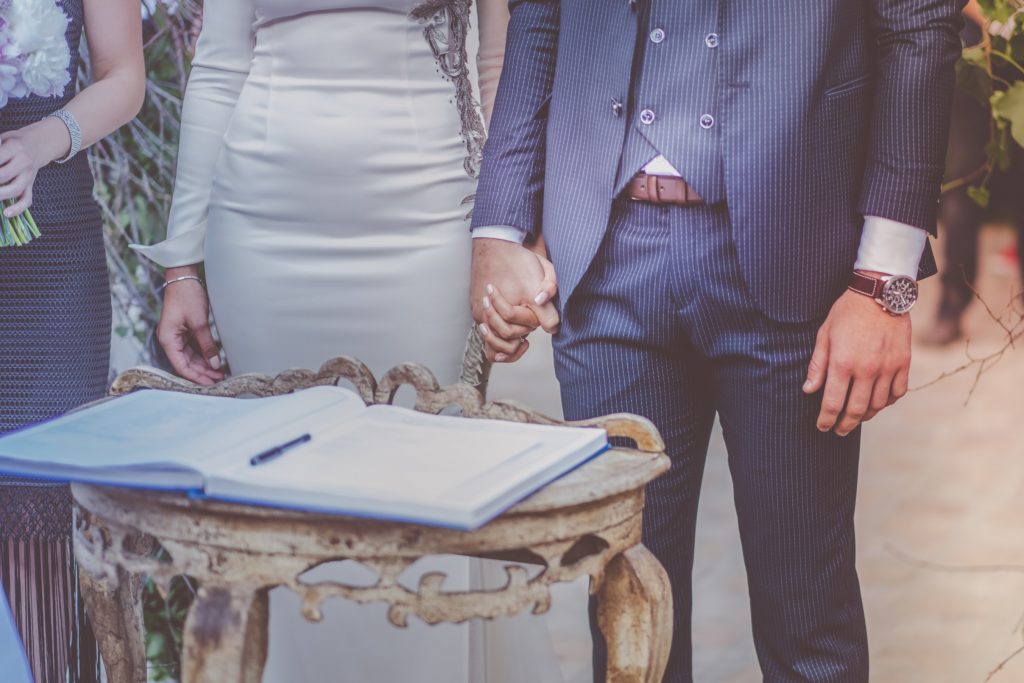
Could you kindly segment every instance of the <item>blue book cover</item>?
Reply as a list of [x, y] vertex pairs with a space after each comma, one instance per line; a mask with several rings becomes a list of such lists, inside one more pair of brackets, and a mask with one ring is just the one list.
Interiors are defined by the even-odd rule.
[[542, 487], [605, 450], [608, 441], [603, 430], [527, 424], [423, 414], [392, 406], [366, 406], [356, 393], [337, 387], [319, 387], [284, 396], [255, 399], [218, 398], [148, 390], [104, 403], [0, 438], [0, 473], [97, 484], [180, 491], [198, 497], [464, 529], [476, 529]]
[[3, 683], [32, 683], [28, 664], [18, 631], [9, 608], [4, 592], [0, 589], [0, 670], [3, 674]]

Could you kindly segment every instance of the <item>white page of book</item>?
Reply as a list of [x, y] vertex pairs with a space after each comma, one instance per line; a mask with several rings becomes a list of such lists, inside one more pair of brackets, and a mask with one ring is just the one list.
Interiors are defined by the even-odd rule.
[[[427, 508], [450, 507], [471, 510], [487, 504], [508, 489], [513, 480], [526, 480], [547, 469], [571, 447], [577, 447], [581, 441], [594, 440], [594, 431], [427, 415], [400, 408], [374, 406], [266, 465], [237, 467], [221, 473], [238, 483], [267, 490], [307, 492], [310, 507], [331, 507], [327, 499], [380, 502]], [[211, 494], [217, 496], [218, 481], [213, 481]]]
[[262, 450], [288, 441], [314, 429], [322, 429], [366, 408], [355, 392], [335, 387], [320, 387], [284, 396], [260, 399], [217, 398], [159, 391], [141, 391], [35, 427], [0, 438], [0, 461], [27, 461], [54, 466], [54, 470], [107, 468], [114, 470], [160, 467], [165, 470], [184, 469], [207, 473], [217, 468], [224, 460], [252, 455]]

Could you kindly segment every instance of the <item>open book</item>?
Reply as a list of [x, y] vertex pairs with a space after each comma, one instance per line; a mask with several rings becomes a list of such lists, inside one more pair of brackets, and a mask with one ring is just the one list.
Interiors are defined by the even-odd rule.
[[366, 406], [354, 392], [340, 387], [318, 387], [283, 396], [259, 399], [216, 398], [161, 391], [140, 391], [0, 438], [0, 473], [128, 487], [176, 490], [215, 499], [468, 529], [480, 527], [527, 496], [607, 448], [605, 431], [428, 415], [393, 406]]

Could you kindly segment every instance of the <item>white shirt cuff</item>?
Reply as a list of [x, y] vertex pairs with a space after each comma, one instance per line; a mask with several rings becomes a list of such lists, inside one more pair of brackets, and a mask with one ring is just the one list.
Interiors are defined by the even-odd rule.
[[893, 275], [903, 275], [916, 279], [918, 275], [919, 266], [927, 241], [927, 234], [925, 230], [889, 219], [873, 216], [865, 216], [865, 220], [857, 257], [854, 269], [878, 272]]
[[482, 226], [473, 229], [471, 232], [472, 238], [487, 238], [496, 239], [523, 244], [525, 240], [525, 233], [516, 227], [508, 226]]

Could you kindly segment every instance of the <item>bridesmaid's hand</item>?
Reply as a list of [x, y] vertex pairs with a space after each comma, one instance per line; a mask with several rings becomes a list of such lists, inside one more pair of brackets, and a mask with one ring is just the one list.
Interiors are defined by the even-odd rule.
[[32, 205], [34, 181], [41, 165], [30, 145], [30, 140], [15, 133], [5, 135], [0, 141], [0, 200], [16, 199], [16, 201], [4, 210], [5, 217], [11, 218], [20, 215]]
[[4, 134], [0, 139], [0, 200], [17, 200], [3, 212], [9, 218], [20, 215], [32, 205], [33, 187], [39, 169], [66, 155], [71, 145], [71, 139], [66, 124], [54, 117], [48, 117], [22, 128]]
[[[168, 285], [165, 290], [164, 303], [157, 331], [157, 339], [176, 373], [183, 378], [204, 386], [211, 385], [225, 378], [221, 366], [219, 345], [214, 341], [209, 324], [209, 305], [207, 295], [201, 283], [195, 280], [185, 280]], [[195, 275], [195, 268], [170, 268], [165, 275], [168, 281], [184, 275]]]

